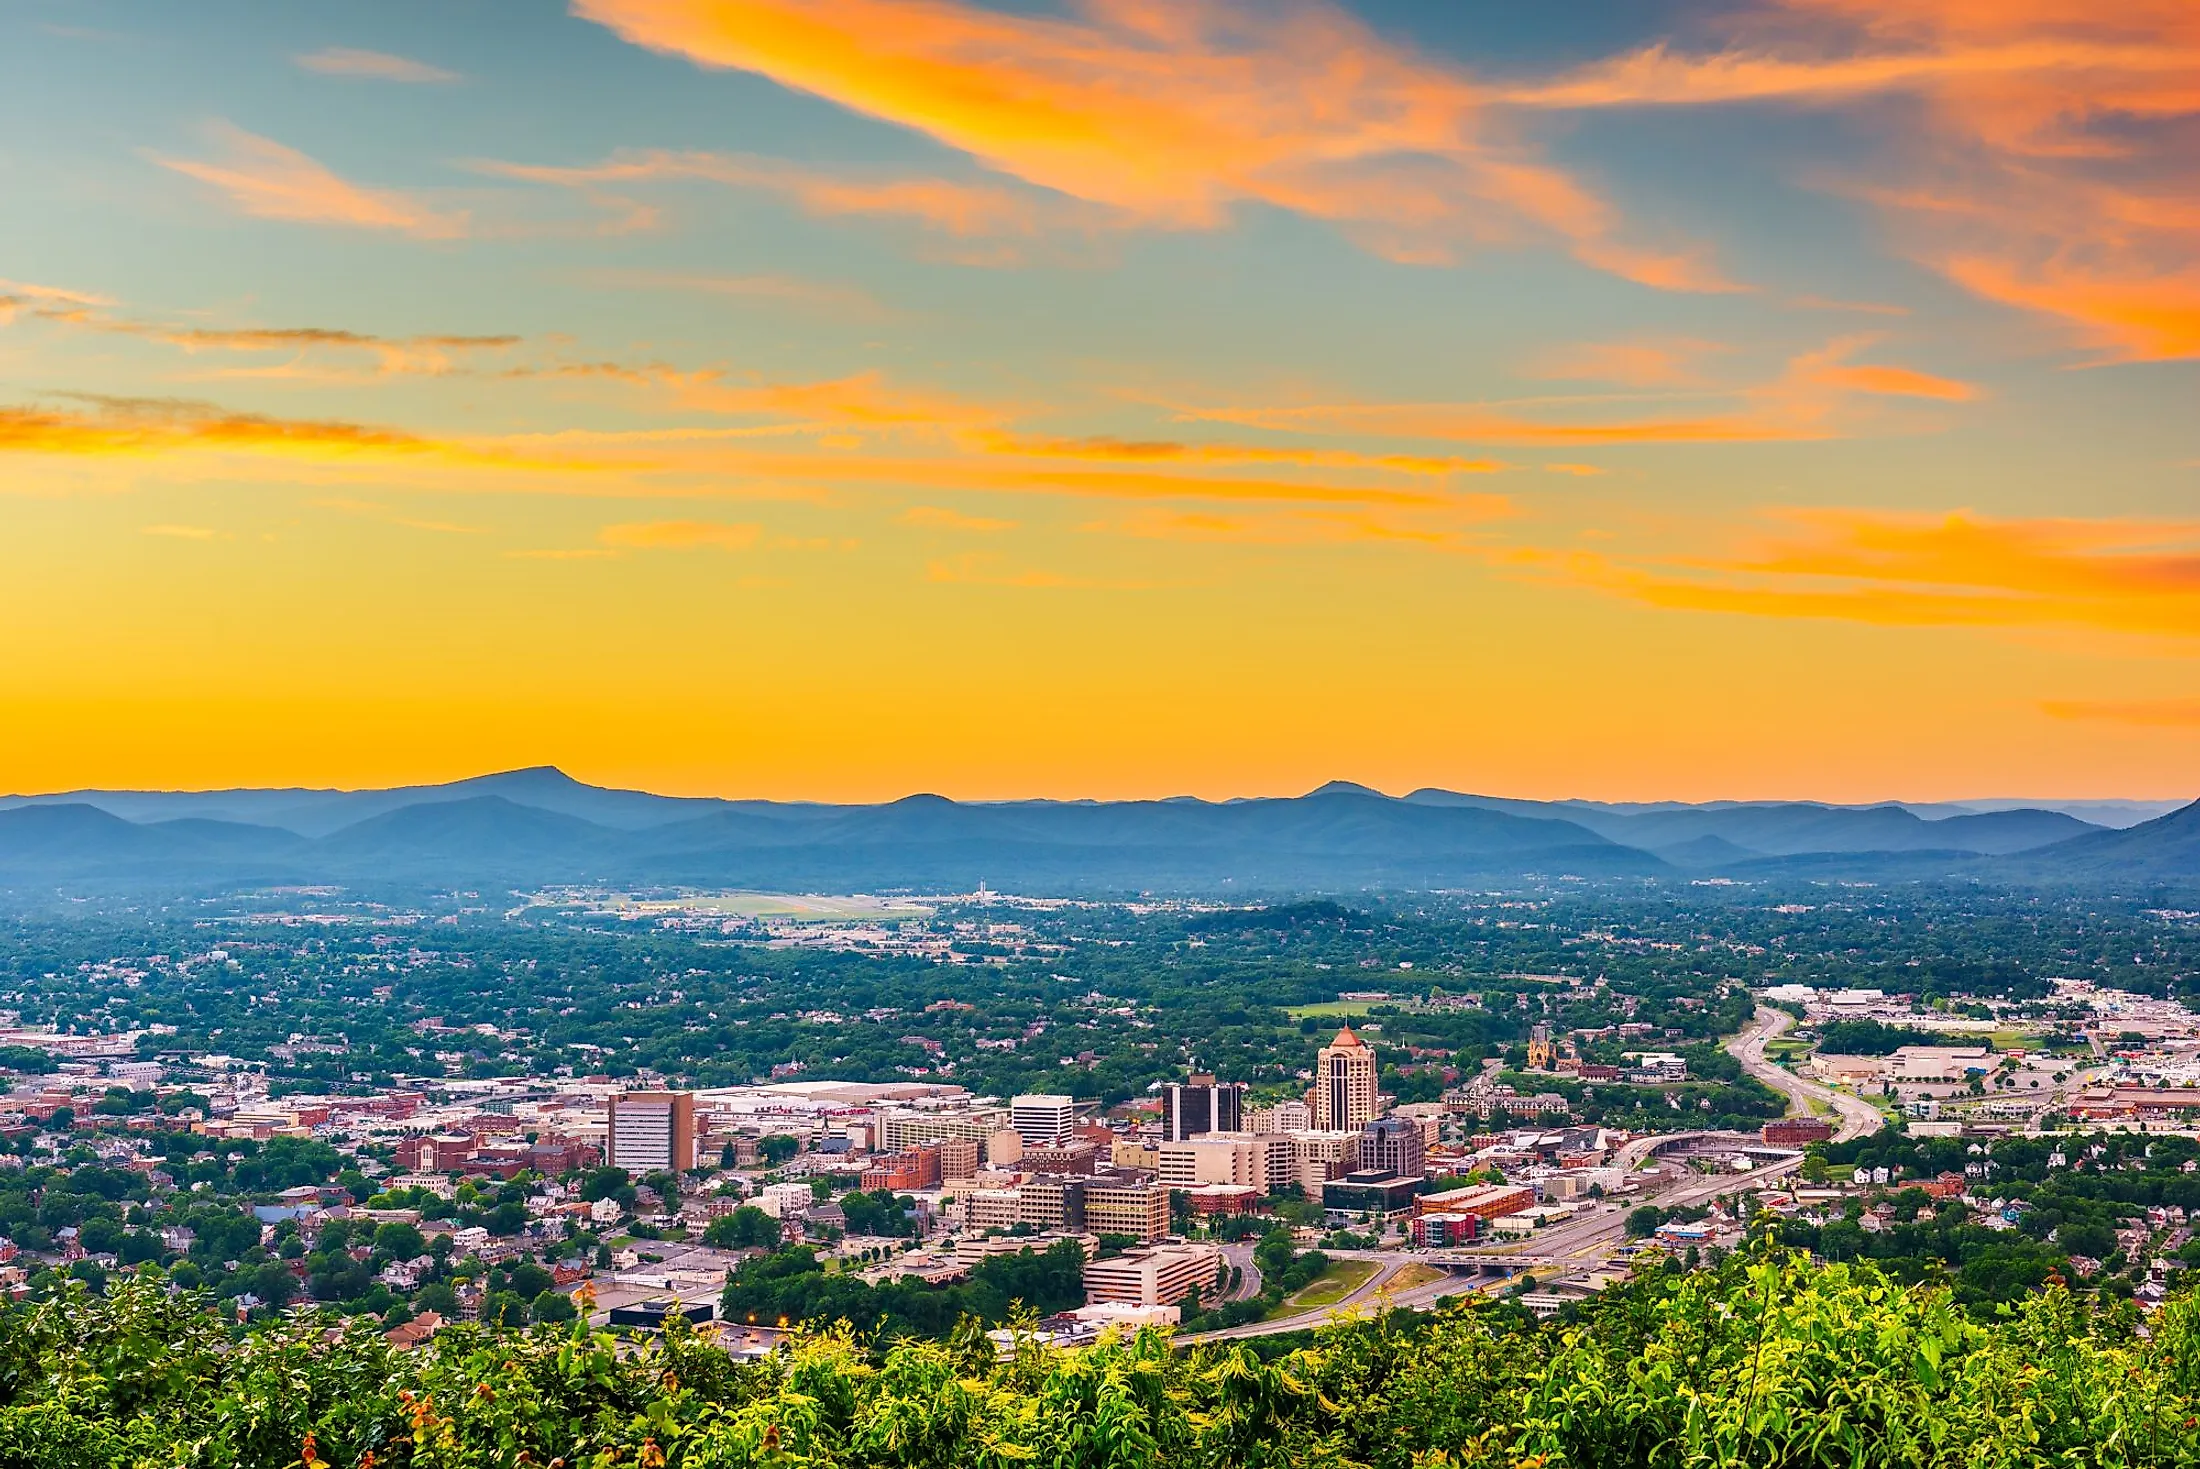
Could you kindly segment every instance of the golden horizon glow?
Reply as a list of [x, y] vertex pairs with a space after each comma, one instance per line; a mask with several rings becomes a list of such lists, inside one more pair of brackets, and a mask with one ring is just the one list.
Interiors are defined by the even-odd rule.
[[0, 789], [407, 784], [532, 765], [668, 793], [832, 799], [1296, 794], [1332, 779], [1538, 797], [1916, 799], [2175, 794], [2200, 740], [2200, 159], [2200, 11], [2182, 0], [1782, 0], [1555, 18], [1238, 0], [586, 0], [493, 23], [408, 4], [314, 15], [260, 0], [219, 0], [192, 25], [150, 0], [118, 0], [111, 34], [0, 18], [0, 44], [27, 59], [0, 281]]

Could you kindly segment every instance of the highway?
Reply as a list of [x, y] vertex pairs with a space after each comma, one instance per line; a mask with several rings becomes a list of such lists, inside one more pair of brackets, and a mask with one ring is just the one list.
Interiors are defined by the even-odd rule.
[[1332, 1319], [1362, 1314], [1379, 1304], [1416, 1309], [1431, 1306], [1444, 1297], [1504, 1283], [1457, 1269], [1443, 1278], [1393, 1292], [1387, 1287], [1404, 1268], [1417, 1263], [1437, 1266], [1475, 1264], [1500, 1265], [1516, 1262], [1547, 1285], [1582, 1275], [1605, 1264], [1624, 1235], [1626, 1214], [1642, 1202], [1654, 1202], [1666, 1208], [1704, 1204], [1716, 1198], [1769, 1186], [1798, 1168], [1800, 1156], [1781, 1159], [1747, 1172], [1688, 1179], [1653, 1196], [1590, 1212], [1540, 1231], [1512, 1252], [1501, 1249], [1415, 1253], [1367, 1251], [1327, 1251], [1332, 1257], [1370, 1260], [1379, 1264], [1376, 1273], [1355, 1292], [1332, 1305], [1292, 1316], [1180, 1338], [1181, 1343], [1234, 1340], [1309, 1329]]
[[[1179, 1339], [1184, 1342], [1232, 1340], [1304, 1330], [1329, 1320], [1362, 1313], [1377, 1305], [1423, 1309], [1446, 1297], [1501, 1283], [1467, 1271], [1467, 1266], [1504, 1267], [1514, 1264], [1535, 1274], [1540, 1283], [1551, 1284], [1578, 1277], [1605, 1265], [1624, 1236], [1626, 1215], [1634, 1207], [1653, 1202], [1665, 1209], [1705, 1204], [1717, 1198], [1769, 1186], [1800, 1167], [1800, 1156], [1779, 1159], [1744, 1173], [1689, 1177], [1661, 1191], [1632, 1198], [1617, 1207], [1599, 1207], [1539, 1231], [1516, 1246], [1412, 1254], [1374, 1251], [1329, 1251], [1334, 1257], [1373, 1260], [1379, 1268], [1361, 1287], [1335, 1304], [1287, 1317]], [[1875, 1133], [1885, 1124], [1885, 1116], [1868, 1102], [1792, 1073], [1765, 1058], [1765, 1043], [1792, 1027], [1792, 1016], [1761, 1006], [1748, 1027], [1725, 1046], [1751, 1075], [1789, 1097], [1792, 1112], [1810, 1116], [1813, 1098], [1833, 1108], [1839, 1117], [1837, 1141]], [[1623, 1148], [1615, 1161], [1632, 1172], [1650, 1157], [1653, 1148], [1678, 1142], [1692, 1133], [1641, 1138]], [[1413, 1263], [1452, 1267], [1445, 1277], [1393, 1292], [1388, 1287], [1401, 1271]]]
[[1810, 1100], [1820, 1101], [1835, 1109], [1840, 1121], [1834, 1140], [1843, 1141], [1876, 1133], [1885, 1123], [1884, 1115], [1868, 1101], [1804, 1078], [1770, 1061], [1765, 1056], [1766, 1043], [1793, 1026], [1793, 1018], [1784, 1012], [1759, 1006], [1751, 1025], [1727, 1043], [1726, 1048], [1752, 1077], [1790, 1097], [1790, 1115], [1812, 1115]]

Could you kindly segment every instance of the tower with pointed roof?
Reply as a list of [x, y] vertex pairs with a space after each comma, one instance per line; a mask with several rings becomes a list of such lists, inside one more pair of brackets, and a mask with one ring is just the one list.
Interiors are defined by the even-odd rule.
[[1374, 1050], [1348, 1026], [1341, 1027], [1331, 1044], [1320, 1050], [1313, 1090], [1314, 1125], [1317, 1130], [1357, 1130], [1376, 1116], [1377, 1066]]

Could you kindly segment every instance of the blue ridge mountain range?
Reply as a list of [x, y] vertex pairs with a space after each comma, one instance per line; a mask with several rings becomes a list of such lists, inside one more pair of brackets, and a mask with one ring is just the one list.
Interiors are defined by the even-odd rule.
[[1613, 803], [1514, 800], [1424, 788], [1398, 798], [1344, 781], [1289, 799], [960, 802], [925, 794], [868, 806], [672, 797], [592, 786], [545, 766], [436, 785], [377, 790], [250, 789], [194, 793], [91, 791], [0, 798], [0, 885], [12, 888], [205, 887], [293, 883], [550, 884], [968, 892], [981, 882], [1024, 892], [1257, 891], [1363, 888], [1424, 889], [1526, 877], [1641, 878], [1761, 877], [1920, 878], [2200, 886], [2200, 805], [2124, 802], [1829, 805], [1809, 802]]

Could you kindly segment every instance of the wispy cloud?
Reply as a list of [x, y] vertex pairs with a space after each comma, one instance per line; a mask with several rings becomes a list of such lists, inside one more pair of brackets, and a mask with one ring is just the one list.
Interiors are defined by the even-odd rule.
[[71, 289], [0, 278], [0, 296], [43, 302], [54, 302], [87, 307], [110, 307], [117, 304], [113, 299], [102, 295]]
[[1482, 474], [1498, 472], [1508, 467], [1502, 460], [1445, 455], [1378, 453], [1288, 445], [1259, 445], [1231, 442], [1195, 442], [1161, 439], [1127, 440], [1111, 436], [1075, 438], [1043, 437], [997, 433], [978, 436], [975, 441], [993, 453], [1048, 459], [1073, 459], [1117, 463], [1232, 465], [1237, 464], [1293, 465], [1316, 468], [1368, 469], [1413, 475]]
[[1603, 382], [1638, 387], [1701, 386], [1705, 380], [1700, 368], [1706, 359], [1727, 349], [1724, 344], [1695, 338], [1673, 337], [1555, 345], [1538, 353], [1524, 371], [1533, 378]]
[[931, 429], [979, 430], [1001, 425], [1015, 414], [1012, 406], [979, 402], [944, 390], [896, 384], [876, 369], [831, 379], [800, 381], [737, 378], [719, 368], [682, 371], [665, 364], [628, 365], [609, 361], [512, 369], [512, 375], [601, 380], [644, 390], [680, 410], [731, 416], [763, 416], [873, 431]]
[[926, 579], [934, 583], [1034, 590], [1089, 590], [1130, 591], [1151, 589], [1153, 583], [1131, 580], [1119, 580], [1072, 575], [1044, 569], [1012, 566], [996, 553], [974, 552], [927, 562]]
[[1705, 412], [1644, 414], [1635, 400], [1605, 398], [1480, 402], [1352, 402], [1243, 406], [1187, 406], [1176, 410], [1184, 420], [1220, 422], [1300, 434], [1360, 435], [1534, 446], [1571, 446], [1672, 443], [1751, 443], [1831, 439], [1853, 432], [1856, 401], [1893, 398], [1961, 402], [1980, 395], [1973, 385], [1899, 366], [1854, 363], [1851, 359], [1879, 340], [1873, 335], [1845, 337], [1791, 359], [1776, 379], [1749, 387], [1695, 395], [1713, 405]]
[[920, 528], [982, 534], [999, 533], [1017, 528], [1017, 522], [1000, 518], [970, 515], [943, 507], [920, 505], [911, 507], [896, 518], [900, 523]]
[[755, 546], [762, 532], [761, 526], [750, 523], [724, 523], [686, 520], [616, 524], [602, 527], [597, 538], [605, 546], [620, 550], [698, 549], [747, 550]]
[[867, 319], [878, 319], [891, 314], [870, 292], [855, 284], [814, 280], [782, 274], [723, 275], [609, 268], [580, 272], [575, 277], [581, 284], [604, 289], [656, 290], [740, 301], [785, 304]]
[[1689, 54], [1662, 44], [1591, 64], [1565, 76], [1501, 88], [1497, 95], [1510, 107], [1575, 109], [1754, 104], [1885, 109], [1891, 96], [1910, 103], [1906, 125], [1889, 136], [1888, 157], [1836, 184], [1887, 211], [1905, 251], [1982, 298], [2058, 320], [2101, 361], [2151, 361], [2200, 356], [2200, 216], [2192, 203], [2200, 178], [2191, 139], [2200, 119], [2200, 9], [2185, 0], [2134, 0], [2108, 8], [2051, 0], [1776, 0], [1729, 13], [1736, 44], [1711, 54]]
[[258, 218], [401, 234], [422, 239], [452, 239], [469, 232], [465, 214], [442, 212], [403, 191], [371, 188], [351, 183], [304, 153], [225, 123], [216, 123], [211, 130], [221, 155], [212, 161], [153, 155], [156, 163], [219, 189], [241, 213]]
[[554, 166], [480, 160], [473, 167], [497, 176], [570, 188], [613, 216], [642, 225], [656, 222], [657, 209], [614, 190], [661, 182], [700, 181], [776, 194], [813, 217], [832, 219], [868, 218], [903, 222], [955, 244], [944, 252], [951, 259], [975, 265], [1012, 265], [1029, 260], [1031, 246], [1069, 236], [1089, 239], [1135, 222], [1121, 212], [1044, 191], [993, 180], [952, 178], [866, 168], [835, 168], [743, 154], [656, 150], [622, 152], [594, 165]]
[[243, 454], [329, 461], [390, 460], [539, 469], [587, 467], [546, 461], [497, 448], [423, 437], [395, 429], [334, 420], [289, 419], [232, 411], [210, 403], [173, 399], [111, 398], [78, 394], [70, 397], [86, 407], [0, 406], [0, 453], [82, 457], [147, 457], [195, 453]]
[[524, 345], [518, 334], [436, 333], [390, 336], [332, 327], [200, 326], [150, 320], [109, 310], [115, 303], [106, 298], [48, 288], [24, 287], [15, 295], [0, 293], [0, 305], [27, 306], [34, 317], [67, 327], [139, 338], [180, 349], [188, 354], [217, 353], [285, 357], [283, 365], [247, 367], [231, 375], [274, 377], [341, 377], [345, 374], [325, 369], [331, 364], [365, 357], [374, 359], [376, 376], [443, 375], [467, 369], [481, 356], [503, 354]]
[[163, 523], [140, 527], [143, 534], [156, 537], [202, 541], [216, 538], [218, 532], [211, 528], [196, 525]]
[[345, 47], [328, 47], [314, 52], [297, 55], [292, 59], [301, 68], [321, 74], [411, 84], [448, 84], [463, 80], [458, 73], [405, 57], [371, 50]]
[[2074, 627], [2185, 638], [2200, 636], [2200, 523], [2062, 519], [2005, 520], [1962, 511], [1935, 516], [1830, 508], [1767, 511], [1767, 531], [1727, 554], [1638, 557], [1536, 549], [1516, 553], [1515, 563], [1531, 572], [1596, 587], [1657, 607], [1773, 617], [1831, 619], [1893, 626]]
[[1119, 518], [1088, 523], [1081, 529], [1145, 540], [1280, 547], [1353, 544], [1406, 546], [1427, 549], [1462, 549], [1487, 546], [1478, 527], [1506, 518], [1512, 508], [1502, 497], [1477, 497], [1477, 502], [1457, 507], [1448, 514], [1415, 516], [1390, 512], [1317, 508], [1288, 508], [1223, 511], [1153, 507], [1136, 509]]
[[2186, 729], [2200, 727], [2200, 699], [2178, 699], [2124, 700], [2048, 700], [2041, 703], [2041, 710], [2053, 718], [2069, 721], [2096, 722], [2160, 728]]
[[[1066, 16], [1016, 13], [942, 0], [846, 0], [825, 10], [793, 0], [574, 0], [574, 10], [636, 44], [709, 66], [745, 70], [931, 136], [1001, 174], [1156, 228], [1214, 229], [1240, 204], [1266, 205], [1334, 223], [1368, 248], [1398, 261], [1440, 262], [1479, 247], [1555, 240], [1588, 265], [1667, 290], [1730, 290], [1700, 248], [1656, 248], [1629, 237], [1614, 206], [1513, 138], [1489, 115], [1481, 89], [1457, 69], [1386, 42], [1345, 10], [1313, 0], [1270, 7], [1216, 0], [1089, 4]], [[966, 207], [962, 195], [939, 205], [896, 199], [894, 209]]]

